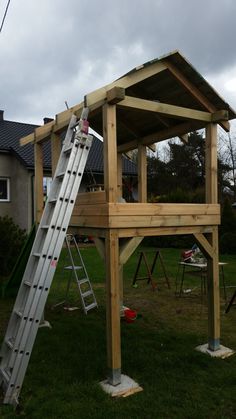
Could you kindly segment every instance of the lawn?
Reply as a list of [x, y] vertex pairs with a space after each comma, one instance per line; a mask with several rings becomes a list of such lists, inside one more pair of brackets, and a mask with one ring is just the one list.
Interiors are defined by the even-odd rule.
[[[167, 288], [159, 263], [155, 274], [157, 287], [155, 291], [145, 281], [139, 281], [137, 289], [132, 287], [132, 280], [138, 260], [136, 251], [124, 268], [124, 304], [138, 311], [138, 319], [133, 323], [121, 322], [122, 344], [122, 372], [130, 376], [143, 387], [143, 391], [127, 398], [113, 399], [103, 392], [98, 383], [106, 377], [105, 299], [104, 267], [94, 247], [88, 247], [81, 250], [100, 307], [84, 315], [81, 309], [73, 311], [66, 311], [61, 307], [52, 310], [52, 306], [64, 298], [67, 281], [63, 268], [65, 264], [65, 252], [63, 251], [48, 300], [44, 317], [51, 323], [52, 329], [44, 328], [39, 330], [21, 393], [20, 405], [15, 412], [11, 406], [0, 406], [0, 418], [56, 419], [89, 418], [113, 419], [200, 418], [236, 418], [236, 355], [226, 359], [213, 359], [194, 350], [196, 346], [207, 342], [207, 314], [206, 297], [201, 298], [198, 279], [188, 277], [185, 287], [195, 290], [180, 298], [175, 296], [175, 282], [180, 251], [173, 249], [162, 249], [162, 254], [171, 284], [171, 289]], [[232, 307], [228, 314], [224, 314], [225, 304], [222, 291], [221, 300], [221, 308], [222, 344], [236, 350], [236, 307]], [[236, 284], [236, 260], [234, 256], [225, 256], [220, 259], [228, 263], [225, 268], [225, 277], [228, 285]], [[13, 304], [13, 299], [1, 300], [0, 334], [2, 339]], [[69, 299], [72, 306], [80, 304], [75, 283], [71, 288]], [[232, 295], [233, 289], [228, 288], [228, 296]], [[153, 257], [153, 253], [148, 253], [149, 258]]]

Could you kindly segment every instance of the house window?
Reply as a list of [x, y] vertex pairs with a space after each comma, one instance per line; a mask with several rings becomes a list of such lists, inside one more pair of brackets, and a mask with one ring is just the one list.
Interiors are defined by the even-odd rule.
[[8, 178], [4, 178], [0, 177], [0, 202], [9, 202], [10, 200], [10, 179]]

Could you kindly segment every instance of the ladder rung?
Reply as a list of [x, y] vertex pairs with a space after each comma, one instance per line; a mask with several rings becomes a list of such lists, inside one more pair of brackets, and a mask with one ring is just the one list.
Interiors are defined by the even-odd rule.
[[82, 279], [81, 279], [77, 282], [79, 282], [79, 285], [81, 285], [87, 282], [89, 282], [88, 278], [84, 278]]
[[49, 225], [42, 225], [41, 228], [44, 229], [49, 229]]
[[64, 269], [69, 270], [74, 270], [72, 269], [79, 270], [84, 268], [81, 266], [73, 266], [75, 267], [71, 266], [65, 266]]
[[62, 178], [65, 174], [65, 171], [58, 173], [56, 177], [58, 178]]
[[11, 349], [13, 348], [13, 342], [14, 344], [13, 339], [14, 338], [10, 338], [7, 340], [5, 340], [6, 345]]
[[15, 309], [14, 312], [16, 315], [22, 318], [23, 317], [23, 313], [19, 310]]
[[85, 306], [85, 310], [88, 311], [93, 308], [96, 307], [97, 307], [97, 303], [95, 302], [94, 302], [90, 304], [91, 305]]
[[93, 294], [94, 293], [90, 290], [87, 291], [81, 294], [84, 298]]
[[8, 373], [4, 368], [3, 370], [1, 367], [0, 372], [2, 375], [5, 381], [8, 383], [10, 382], [11, 377], [10, 373]]
[[47, 202], [54, 204], [57, 202], [57, 198], [55, 197], [53, 198], [49, 201]]
[[24, 283], [25, 285], [30, 287], [32, 284], [30, 281], [25, 280]]
[[70, 152], [73, 146], [73, 143], [71, 143], [71, 146], [70, 146], [65, 149], [64, 148], [64, 153], [67, 154]]
[[34, 255], [32, 256], [39, 257], [41, 256], [41, 253], [36, 252], [32, 254]]

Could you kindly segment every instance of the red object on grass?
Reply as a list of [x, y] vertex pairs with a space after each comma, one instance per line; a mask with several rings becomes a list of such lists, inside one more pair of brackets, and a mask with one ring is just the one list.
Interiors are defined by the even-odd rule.
[[128, 308], [124, 310], [125, 321], [128, 323], [131, 323], [135, 321], [137, 317], [137, 312]]

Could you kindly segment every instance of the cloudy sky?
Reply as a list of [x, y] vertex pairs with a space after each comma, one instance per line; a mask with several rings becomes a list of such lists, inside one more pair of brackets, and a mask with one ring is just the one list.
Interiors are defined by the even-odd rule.
[[[0, 109], [5, 110], [5, 119], [40, 124], [45, 116], [52, 117], [65, 109], [65, 101], [71, 106], [80, 102], [85, 94], [112, 81], [141, 63], [178, 49], [236, 110], [236, 0], [230, 0], [65, 0], [11, 0], [5, 22], [0, 37]], [[0, 5], [0, 22], [2, 20], [8, 0], [1, 0]]]

